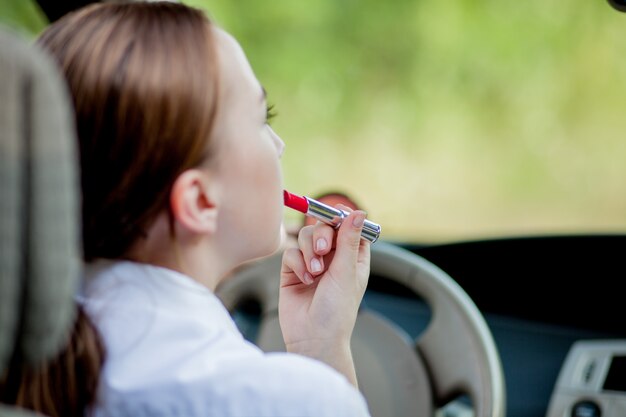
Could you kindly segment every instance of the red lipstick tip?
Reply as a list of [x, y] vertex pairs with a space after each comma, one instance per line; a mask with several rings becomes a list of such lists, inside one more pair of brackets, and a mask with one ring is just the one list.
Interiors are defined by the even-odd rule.
[[283, 193], [284, 195], [284, 205], [300, 212], [306, 214], [308, 210], [308, 202], [306, 198], [289, 193], [286, 189]]

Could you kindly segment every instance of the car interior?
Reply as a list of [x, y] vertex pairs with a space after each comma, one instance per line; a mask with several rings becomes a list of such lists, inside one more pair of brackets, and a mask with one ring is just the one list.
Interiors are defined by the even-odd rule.
[[[1, 28], [0, 33], [0, 183], [3, 198], [0, 204], [0, 374], [5, 375], [11, 364], [37, 366], [61, 353], [73, 325], [76, 311], [74, 297], [79, 284], [81, 269], [78, 163], [76, 156], [77, 146], [69, 97], [62, 76], [51, 59], [14, 32]], [[38, 414], [0, 404], [0, 416], [33, 416]], [[3, 399], [13, 396], [14, 387], [7, 387], [7, 392], [1, 392]]]
[[[626, 332], [622, 266], [626, 233], [533, 235], [427, 244], [409, 243], [382, 237], [372, 245], [371, 275], [352, 340], [359, 385], [374, 417], [413, 416], [462, 417], [476, 416], [507, 417], [626, 417]], [[71, 166], [67, 103], [55, 71], [27, 42], [2, 31], [0, 39], [0, 175], [3, 197], [0, 214], [0, 257], [0, 371], [14, 355], [35, 361], [56, 353], [60, 338], [68, 329], [78, 277], [78, 253], [73, 236], [76, 226], [68, 215], [75, 205]], [[278, 320], [278, 284], [281, 252], [239, 268], [217, 291], [246, 338], [267, 351], [284, 351]], [[90, 1], [38, 1], [39, 5], [51, 21]], [[37, 140], [44, 131], [59, 141], [45, 146]], [[41, 275], [42, 269], [55, 271], [55, 287]], [[2, 407], [0, 415], [31, 415], [25, 412]], [[626, 1], [608, 0], [617, 11], [626, 11]], [[23, 173], [18, 167], [19, 161], [30, 161]], [[22, 209], [37, 202], [34, 212]]]
[[[446, 245], [410, 246], [380, 240], [372, 245], [372, 272], [356, 328], [353, 343], [357, 375], [367, 398], [372, 398], [372, 415], [407, 415], [407, 410], [421, 410], [411, 415], [432, 415], [433, 410], [443, 416], [494, 415], [520, 416], [543, 416], [624, 415], [624, 357], [626, 353], [626, 328], [623, 324], [619, 278], [620, 247], [626, 242], [626, 236], [559, 236], [464, 242]], [[223, 285], [220, 294], [235, 316], [245, 335], [268, 351], [284, 350], [277, 321], [277, 274], [280, 259], [274, 257], [244, 270]], [[457, 290], [460, 301], [440, 288], [425, 288], [421, 279], [449, 281]], [[518, 296], [504, 299], [501, 294], [512, 292]], [[476, 375], [464, 366], [475, 366]], [[429, 398], [432, 404], [422, 409]]]

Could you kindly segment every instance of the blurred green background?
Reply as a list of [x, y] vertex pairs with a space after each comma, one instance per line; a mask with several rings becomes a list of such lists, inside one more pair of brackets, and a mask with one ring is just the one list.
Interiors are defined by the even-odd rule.
[[[269, 2], [246, 0], [187, 0], [187, 4], [203, 8], [217, 23], [238, 38], [278, 114], [272, 125], [288, 145], [283, 160], [286, 189], [311, 196], [330, 190], [348, 191], [368, 212], [371, 219], [383, 225], [383, 239], [429, 242], [509, 235], [626, 231], [626, 15], [615, 11], [603, 0], [387, 0], [276, 0]], [[47, 23], [30, 0], [0, 0], [0, 18], [34, 37]], [[301, 219], [288, 212], [287, 221], [296, 222]]]

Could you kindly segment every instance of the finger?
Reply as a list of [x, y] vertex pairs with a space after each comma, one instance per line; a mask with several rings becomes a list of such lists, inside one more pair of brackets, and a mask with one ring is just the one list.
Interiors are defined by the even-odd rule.
[[296, 248], [288, 248], [283, 253], [281, 269], [281, 275], [280, 286], [285, 287], [302, 283], [309, 285], [314, 282], [313, 278], [307, 270], [304, 259], [300, 250]]
[[339, 203], [339, 204], [336, 205], [336, 209], [337, 208], [349, 214], [350, 213], [354, 211], [353, 209], [348, 206], [344, 205]]
[[309, 226], [302, 228], [298, 238], [298, 244], [306, 265], [308, 271], [312, 276], [316, 276], [322, 273], [324, 269], [323, 257], [315, 253], [315, 234], [322, 235], [323, 236], [329, 233], [324, 231], [324, 228], [329, 228], [332, 234], [332, 227], [319, 223], [314, 226]]
[[361, 240], [361, 232], [366, 214], [363, 210], [357, 210], [350, 213], [343, 221], [339, 230], [337, 238], [337, 245], [334, 260], [341, 268], [354, 268], [359, 257], [360, 249], [363, 244]]
[[318, 222], [315, 227], [313, 231], [312, 241], [314, 249], [314, 253], [320, 257], [320, 258], [329, 253], [332, 248], [332, 243], [334, 239], [336, 231], [333, 227], [320, 222]]

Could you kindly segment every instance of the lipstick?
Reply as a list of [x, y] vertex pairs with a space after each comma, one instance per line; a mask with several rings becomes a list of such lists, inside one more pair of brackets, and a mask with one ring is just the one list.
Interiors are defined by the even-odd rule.
[[[298, 211], [332, 226], [338, 228], [349, 213], [345, 211], [335, 208], [308, 197], [295, 195], [284, 190], [284, 205]], [[366, 219], [361, 232], [361, 237], [373, 243], [379, 238], [381, 230], [381, 226]]]

